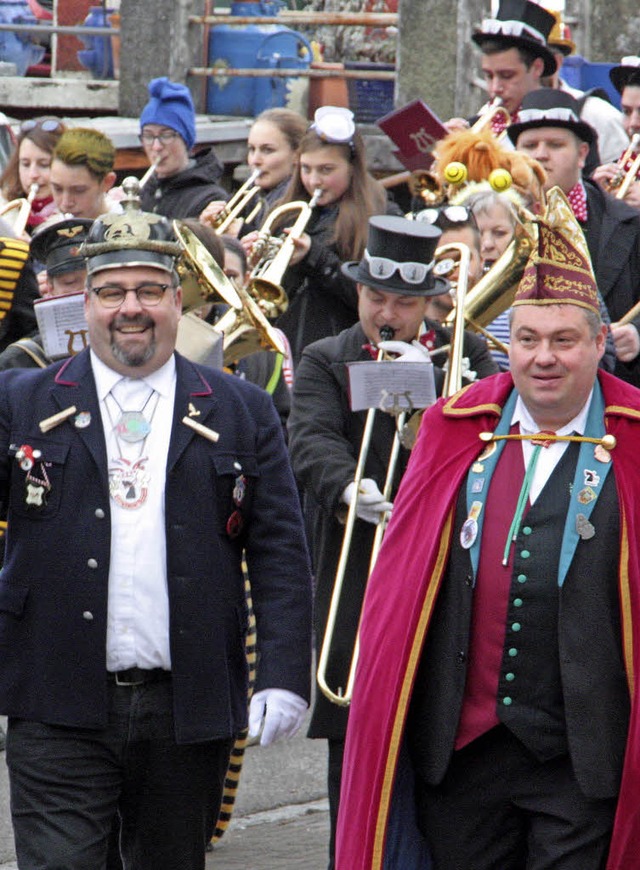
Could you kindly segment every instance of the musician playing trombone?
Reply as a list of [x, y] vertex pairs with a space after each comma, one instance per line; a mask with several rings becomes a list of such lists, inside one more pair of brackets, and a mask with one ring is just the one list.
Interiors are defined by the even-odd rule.
[[[362, 259], [345, 263], [342, 272], [357, 285], [359, 322], [337, 335], [314, 342], [305, 349], [296, 374], [289, 426], [291, 460], [300, 487], [304, 492], [308, 526], [311, 530], [316, 579], [316, 631], [320, 650], [344, 534], [342, 520], [354, 495], [354, 476], [367, 413], [350, 411], [347, 368], [349, 362], [376, 358], [380, 346], [401, 354], [400, 359], [423, 361], [430, 359], [427, 344], [437, 347], [450, 343], [450, 332], [425, 316], [429, 299], [449, 290], [448, 281], [433, 274], [434, 256], [442, 232], [436, 227], [394, 216], [374, 216], [369, 220], [367, 245]], [[393, 415], [377, 412], [357, 503], [357, 513], [346, 571], [346, 589], [336, 623], [335, 642], [329, 658], [328, 675], [333, 684], [348, 674], [376, 525], [393, 506], [382, 492], [395, 432]], [[328, 783], [332, 832], [329, 867], [333, 867], [333, 846], [348, 709], [330, 702], [318, 691], [308, 736], [329, 739]], [[478, 375], [497, 372], [483, 339], [467, 333], [463, 352]], [[402, 447], [395, 472], [394, 493], [408, 458], [408, 451]], [[436, 383], [442, 386], [445, 355], [434, 358]], [[388, 326], [394, 341], [381, 342], [381, 331]]]
[[[605, 337], [586, 245], [575, 219], [558, 191], [550, 191], [550, 209], [517, 290], [511, 314], [510, 371], [485, 380], [427, 409], [366, 594], [360, 632], [360, 651], [345, 750], [337, 844], [337, 870], [425, 870], [520, 870], [595, 870], [636, 867], [640, 846], [637, 674], [640, 658], [633, 629], [640, 618], [638, 421], [640, 417], [640, 390], [598, 369]], [[396, 856], [393, 849], [413, 842], [416, 826], [431, 857]]]

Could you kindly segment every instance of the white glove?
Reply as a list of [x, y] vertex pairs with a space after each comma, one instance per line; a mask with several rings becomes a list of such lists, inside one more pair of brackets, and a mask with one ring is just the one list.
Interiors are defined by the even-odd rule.
[[[357, 517], [367, 522], [377, 525], [384, 513], [390, 513], [394, 505], [385, 499], [373, 479], [361, 479], [356, 511]], [[343, 502], [350, 506], [355, 492], [355, 481], [352, 481], [345, 489], [341, 497]]]
[[273, 688], [259, 691], [252, 696], [249, 709], [249, 737], [256, 737], [259, 733], [264, 719], [264, 725], [259, 745], [267, 746], [282, 737], [291, 737], [295, 735], [302, 724], [308, 706], [306, 701], [295, 693], [284, 689]]
[[411, 344], [401, 341], [388, 340], [379, 342], [376, 347], [390, 353], [396, 353], [400, 355], [393, 361], [422, 362], [431, 362], [431, 360], [428, 349], [418, 341], [414, 340]]

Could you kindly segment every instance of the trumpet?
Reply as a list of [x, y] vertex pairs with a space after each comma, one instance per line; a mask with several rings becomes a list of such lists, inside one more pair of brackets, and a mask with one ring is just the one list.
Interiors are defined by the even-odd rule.
[[183, 292], [183, 310], [187, 312], [199, 307], [213, 299], [220, 299], [232, 308], [239, 311], [244, 305], [234, 285], [196, 235], [181, 220], [173, 220], [172, 226], [182, 250], [182, 254], [177, 264], [177, 269]]
[[[351, 699], [359, 651], [357, 635], [354, 645], [350, 667], [345, 687], [339, 686], [335, 691], [328, 685], [327, 674], [330, 653], [334, 638], [336, 622], [342, 597], [342, 592], [351, 546], [357, 513], [358, 499], [375, 423], [376, 409], [371, 407], [367, 413], [354, 478], [354, 495], [348, 509], [343, 539], [327, 618], [327, 622], [318, 660], [317, 677], [318, 686], [327, 699], [338, 706], [348, 706]], [[396, 433], [387, 471], [383, 494], [387, 501], [390, 497], [399, 451], [399, 440]], [[377, 525], [370, 560], [369, 575], [373, 569], [386, 523], [386, 514]], [[381, 340], [393, 339], [394, 329], [389, 326], [382, 326], [380, 331]], [[379, 349], [376, 360], [381, 363], [384, 359], [384, 352]], [[402, 425], [405, 417], [401, 414], [402, 422], [398, 421], [398, 430]]]
[[[631, 138], [629, 145], [616, 164], [616, 172], [608, 183], [605, 188], [610, 193], [614, 193], [615, 197], [622, 200], [628, 191], [630, 185], [635, 181], [640, 169], [640, 134], [636, 133]], [[631, 159], [632, 162], [628, 170], [624, 170]]]
[[[269, 214], [250, 253], [249, 264], [251, 271], [246, 290], [256, 300], [268, 319], [275, 319], [286, 311], [288, 304], [287, 296], [281, 285], [282, 279], [295, 249], [295, 241], [301, 237], [311, 217], [314, 207], [324, 191], [316, 189], [309, 202], [299, 201], [290, 202], [277, 207]], [[298, 216], [284, 239], [275, 238], [273, 231], [274, 224], [284, 215], [292, 212], [298, 212]]]
[[[212, 225], [217, 235], [221, 235], [226, 232], [233, 221], [240, 217], [246, 207], [256, 195], [260, 193], [261, 188], [255, 183], [261, 173], [261, 169], [257, 169], [252, 172], [250, 176], [227, 202], [224, 207], [212, 221]], [[251, 213], [245, 220], [250, 220], [256, 214], [260, 207], [259, 203]]]
[[[495, 118], [502, 116], [506, 127], [511, 123], [511, 117], [509, 112], [504, 106], [501, 97], [495, 97], [481, 113], [479, 117], [470, 129], [474, 132], [478, 132], [490, 126]], [[506, 136], [506, 129], [496, 136], [499, 142]]]
[[14, 233], [18, 237], [22, 236], [26, 228], [31, 211], [31, 207], [39, 189], [39, 183], [34, 183], [30, 186], [27, 198], [18, 198], [7, 203], [0, 211], [0, 216], [10, 224]]

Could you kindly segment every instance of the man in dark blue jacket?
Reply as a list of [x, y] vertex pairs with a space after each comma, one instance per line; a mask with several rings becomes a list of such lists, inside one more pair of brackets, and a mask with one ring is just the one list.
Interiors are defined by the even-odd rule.
[[[206, 840], [218, 808], [231, 745], [246, 723], [265, 745], [298, 729], [308, 702], [310, 661], [310, 575], [296, 491], [283, 442], [281, 425], [269, 396], [250, 384], [190, 362], [173, 352], [182, 299], [174, 264], [180, 250], [164, 217], [140, 213], [132, 206], [121, 215], [104, 215], [95, 223], [84, 249], [87, 257], [86, 313], [91, 349], [42, 371], [4, 372], [0, 386], [0, 493], [8, 508], [9, 529], [5, 565], [0, 578], [0, 712], [8, 716], [7, 757], [18, 862], [23, 869], [89, 870], [103, 865], [114, 814], [121, 818], [121, 850], [125, 866], [139, 870], [203, 869]], [[248, 564], [257, 623], [259, 668], [251, 709], [247, 711], [247, 668], [244, 645], [247, 618], [241, 562], [244, 553]]]

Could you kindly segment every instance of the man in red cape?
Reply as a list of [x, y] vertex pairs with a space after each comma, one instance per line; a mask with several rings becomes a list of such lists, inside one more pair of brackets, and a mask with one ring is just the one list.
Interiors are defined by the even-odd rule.
[[[395, 504], [394, 514], [367, 591], [361, 627], [359, 664], [349, 719], [338, 828], [337, 870], [409, 870], [427, 868], [535, 867], [621, 870], [635, 866], [640, 849], [640, 725], [635, 685], [640, 659], [633, 628], [640, 623], [640, 524], [638, 442], [640, 435], [640, 391], [596, 369], [604, 337], [601, 327], [592, 328], [597, 305], [586, 249], [568, 217], [569, 233], [541, 222], [540, 239], [515, 298], [512, 325], [512, 372], [485, 379], [428, 410]], [[432, 852], [410, 855], [397, 844], [414, 843], [417, 828]], [[520, 452], [522, 486], [503, 470]], [[566, 202], [550, 193], [550, 212], [565, 219]], [[481, 798], [472, 778], [484, 764]], [[455, 573], [466, 558], [471, 570], [460, 579]], [[491, 595], [499, 598], [498, 620], [490, 609]], [[509, 806], [503, 818], [494, 811], [495, 801]], [[561, 454], [545, 466], [546, 447]], [[543, 510], [550, 509], [551, 522], [538, 521]], [[532, 436], [524, 425], [528, 411], [533, 422]], [[484, 550], [498, 556], [488, 568]], [[537, 635], [541, 621], [549, 635], [543, 640]], [[562, 479], [562, 496], [549, 489]], [[507, 796], [514, 769], [517, 788]], [[544, 827], [562, 817], [563, 828]], [[504, 489], [491, 497], [489, 483]], [[510, 825], [510, 811], [517, 813], [518, 825]], [[501, 522], [511, 523], [506, 538]]]

